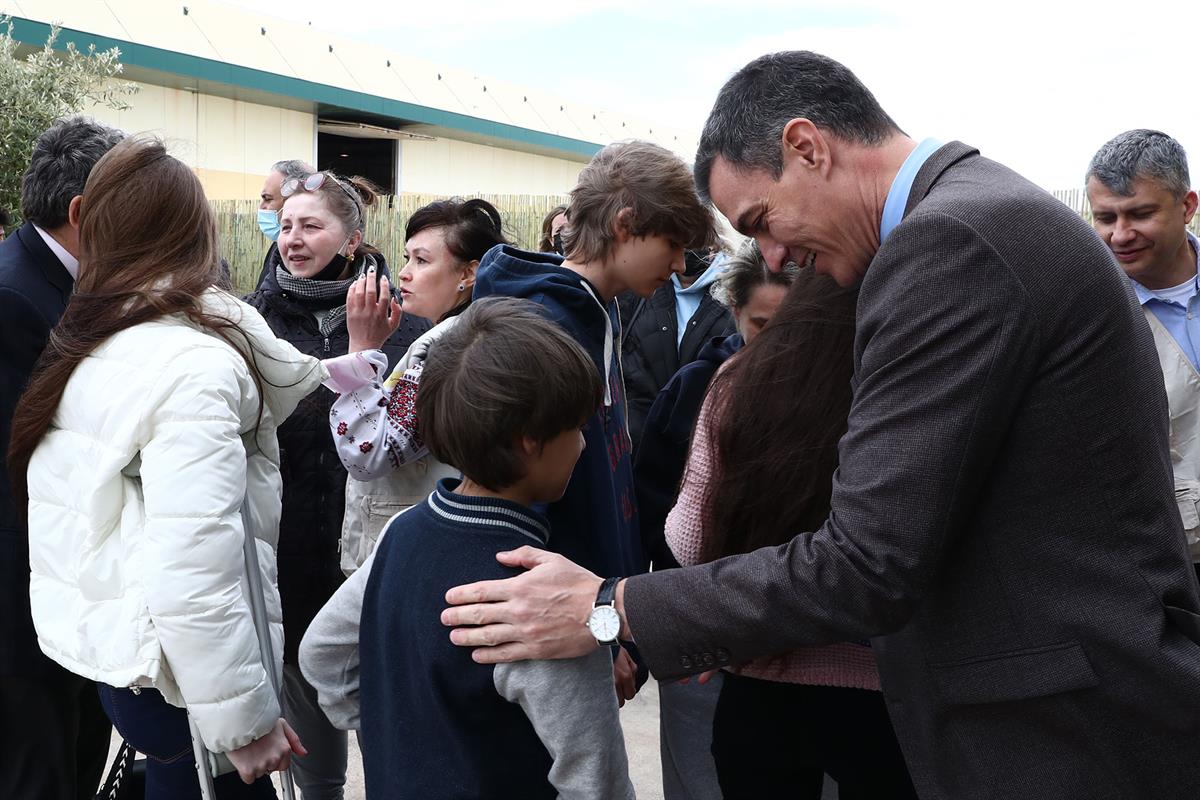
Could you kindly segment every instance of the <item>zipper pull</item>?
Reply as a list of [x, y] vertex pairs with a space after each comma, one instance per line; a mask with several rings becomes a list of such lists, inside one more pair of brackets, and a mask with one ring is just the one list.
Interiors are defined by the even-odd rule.
[[330, 341], [328, 337], [324, 337], [324, 352], [328, 354], [331, 350], [330, 345]]

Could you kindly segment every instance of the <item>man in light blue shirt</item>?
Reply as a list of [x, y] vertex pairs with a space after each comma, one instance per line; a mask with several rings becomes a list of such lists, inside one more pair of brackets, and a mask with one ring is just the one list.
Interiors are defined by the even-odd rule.
[[690, 251], [687, 254], [687, 271], [684, 275], [672, 274], [671, 279], [675, 290], [677, 347], [681, 346], [690, 323], [694, 322], [694, 317], [704, 296], [708, 294], [713, 284], [724, 270], [724, 264], [728, 258], [724, 253], [719, 253], [707, 259], [701, 254]]
[[1187, 229], [1197, 210], [1197, 193], [1191, 189], [1186, 154], [1177, 141], [1158, 131], [1140, 129], [1124, 132], [1105, 144], [1094, 157], [1087, 173], [1087, 190], [1093, 213], [1093, 225], [1127, 275], [1151, 326], [1162, 367], [1170, 408], [1172, 459], [1176, 482], [1176, 495], [1192, 555], [1200, 575], [1200, 365], [1197, 354], [1200, 347], [1200, 242]]
[[675, 275], [650, 298], [631, 305], [623, 316], [623, 335], [622, 354], [630, 432], [635, 451], [639, 445], [646, 416], [657, 395], [679, 368], [696, 359], [701, 349], [713, 338], [728, 336], [736, 331], [731, 312], [711, 297], [712, 284], [724, 270], [724, 257], [705, 252], [687, 251], [684, 275]]
[[893, 229], [899, 225], [903, 218], [914, 179], [923, 164], [943, 143], [933, 138], [925, 138], [909, 153], [892, 182], [882, 212], [880, 227], [880, 243], [886, 240]]

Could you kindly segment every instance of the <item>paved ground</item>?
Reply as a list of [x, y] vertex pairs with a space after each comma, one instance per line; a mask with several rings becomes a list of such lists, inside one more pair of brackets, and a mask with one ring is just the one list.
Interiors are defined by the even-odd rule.
[[[626, 704], [620, 714], [630, 760], [631, 776], [639, 800], [663, 800], [659, 748], [657, 683], [650, 679], [634, 699]], [[350, 736], [349, 766], [345, 800], [365, 800], [360, 756], [355, 736]], [[822, 800], [837, 800], [836, 784], [827, 779]], [[114, 731], [109, 760], [111, 762], [122, 739]]]
[[[631, 774], [639, 800], [662, 800], [661, 769], [659, 756], [657, 684], [650, 680], [635, 699], [626, 704], [621, 714], [631, 765]], [[348, 778], [344, 800], [364, 800], [364, 794], [361, 761], [355, 737], [351, 735]], [[121, 740], [114, 732], [110, 760], [114, 757]]]

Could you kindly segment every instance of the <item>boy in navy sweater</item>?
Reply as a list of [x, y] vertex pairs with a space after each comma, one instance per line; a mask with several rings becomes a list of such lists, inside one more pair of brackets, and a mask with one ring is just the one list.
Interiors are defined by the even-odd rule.
[[571, 661], [534, 661], [492, 666], [473, 663], [469, 652], [452, 644], [438, 618], [448, 588], [473, 579], [509, 577], [517, 571], [498, 564], [494, 554], [526, 544], [547, 547], [552, 536], [548, 521], [531, 507], [560, 499], [584, 444], [581, 429], [603, 399], [603, 389], [591, 358], [562, 329], [542, 317], [531, 303], [509, 298], [474, 303], [456, 326], [432, 346], [416, 404], [432, 454], [463, 471], [462, 481], [443, 480], [427, 501], [392, 519], [377, 549], [363, 599], [359, 639], [362, 749], [368, 798], [624, 798], [633, 796], [613, 689], [611, 656], [605, 648]]

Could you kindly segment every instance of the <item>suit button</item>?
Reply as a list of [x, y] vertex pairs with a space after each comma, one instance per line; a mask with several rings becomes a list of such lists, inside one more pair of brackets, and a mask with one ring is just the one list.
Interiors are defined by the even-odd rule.
[[731, 661], [731, 656], [728, 650], [724, 648], [718, 648], [716, 651], [716, 658], [718, 663], [722, 665], [728, 665]]
[[668, 326], [664, 326], [660, 329], [664, 332], [665, 332], [668, 330]]
[[685, 669], [692, 669], [692, 659], [685, 655], [680, 658], [680, 665]]
[[704, 653], [702, 659], [702, 664], [706, 667], [711, 668], [716, 662], [713, 653]]

